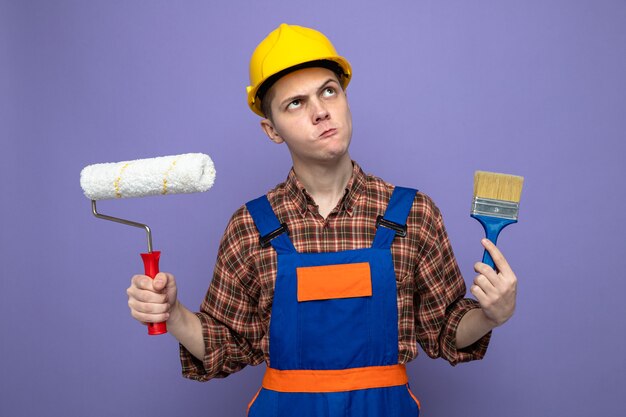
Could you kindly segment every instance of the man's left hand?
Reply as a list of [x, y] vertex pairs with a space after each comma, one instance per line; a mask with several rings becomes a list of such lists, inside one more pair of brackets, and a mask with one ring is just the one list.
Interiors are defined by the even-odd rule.
[[490, 254], [498, 271], [481, 262], [477, 262], [474, 266], [475, 271], [479, 274], [474, 278], [474, 284], [470, 287], [470, 291], [477, 299], [485, 315], [492, 323], [494, 327], [500, 326], [504, 323], [512, 316], [515, 309], [517, 286], [517, 278], [503, 255], [497, 247], [492, 242], [487, 239], [482, 239], [481, 243]]

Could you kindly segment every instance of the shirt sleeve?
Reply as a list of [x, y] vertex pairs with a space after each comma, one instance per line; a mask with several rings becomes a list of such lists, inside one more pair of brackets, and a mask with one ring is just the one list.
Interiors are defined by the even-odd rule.
[[246, 279], [251, 273], [246, 261], [245, 243], [257, 235], [251, 217], [244, 215], [245, 211], [242, 207], [232, 217], [221, 241], [213, 277], [200, 309], [196, 314], [201, 323], [205, 347], [204, 357], [200, 360], [192, 355], [184, 346], [180, 345], [180, 357], [183, 377], [199, 381], [207, 381], [213, 378], [223, 378], [249, 365], [257, 365], [263, 361], [261, 342], [264, 332], [257, 310], [259, 289], [257, 281]]
[[424, 205], [422, 234], [423, 248], [421, 258], [416, 273], [416, 283], [417, 291], [414, 297], [414, 307], [418, 341], [426, 354], [433, 358], [441, 357], [454, 366], [459, 363], [482, 359], [485, 355], [491, 334], [490, 332], [468, 347], [461, 349], [456, 349], [456, 332], [461, 318], [471, 309], [479, 308], [478, 302], [465, 297], [466, 287], [452, 250], [440, 211], [429, 198]]

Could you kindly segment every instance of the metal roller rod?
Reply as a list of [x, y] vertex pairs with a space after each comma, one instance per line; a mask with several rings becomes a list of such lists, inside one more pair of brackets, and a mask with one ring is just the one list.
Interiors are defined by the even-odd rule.
[[124, 219], [114, 217], [102, 214], [97, 212], [96, 204], [96, 200], [91, 200], [92, 206], [92, 212], [94, 216], [100, 219], [107, 220], [135, 227], [144, 229], [147, 234], [148, 252], [151, 253], [153, 252], [152, 243], [152, 238], [151, 231], [148, 225]]

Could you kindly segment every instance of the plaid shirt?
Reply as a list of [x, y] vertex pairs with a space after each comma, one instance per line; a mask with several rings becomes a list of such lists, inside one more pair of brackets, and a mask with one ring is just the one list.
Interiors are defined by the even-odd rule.
[[[232, 217], [221, 241], [213, 278], [198, 315], [202, 324], [206, 350], [203, 360], [196, 359], [182, 345], [180, 351], [183, 377], [203, 381], [216, 377], [224, 377], [247, 366], [269, 361], [269, 328], [277, 263], [276, 251], [271, 247], [263, 249], [259, 243], [259, 234], [247, 209], [243, 205]], [[428, 196], [418, 192], [407, 221], [408, 233], [405, 238], [396, 238], [392, 246], [392, 255], [396, 274], [399, 340], [399, 363], [405, 363], [417, 357], [417, 341], [431, 358], [441, 357], [453, 364], [483, 358], [489, 341], [490, 333], [463, 351], [456, 348], [456, 330], [463, 315], [469, 310], [478, 307], [477, 301], [464, 298], [466, 288], [451, 248], [439, 210]], [[291, 169], [286, 181], [269, 192], [268, 198], [279, 220], [287, 223], [294, 246], [301, 253], [342, 251], [370, 247], [374, 237], [376, 216], [384, 214], [394, 187], [378, 178], [364, 173], [357, 163], [353, 163], [353, 174], [337, 207], [324, 220], [315, 203]]]

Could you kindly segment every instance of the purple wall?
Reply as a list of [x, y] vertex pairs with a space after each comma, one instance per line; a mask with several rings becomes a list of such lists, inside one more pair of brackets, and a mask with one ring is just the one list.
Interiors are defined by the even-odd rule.
[[210, 279], [219, 239], [229, 217], [238, 206], [284, 179], [290, 166], [289, 154], [266, 139], [244, 101], [248, 59], [256, 43], [282, 21], [320, 28], [353, 64], [354, 76], [349, 92], [355, 127], [351, 154], [366, 170], [398, 184], [417, 187], [432, 196], [442, 209], [457, 258], [468, 283], [473, 279], [472, 265], [482, 254], [479, 244], [483, 229], [469, 215], [474, 169], [515, 173], [526, 177], [519, 222], [504, 232], [499, 243], [519, 277], [519, 297], [516, 315], [495, 333], [485, 360], [455, 367], [421, 356], [409, 366], [412, 384], [423, 405], [423, 416], [539, 416], [626, 415], [624, 399], [626, 367], [624, 245], [626, 90], [626, 5], [624, 1], [412, 1], [398, 2], [328, 1], [214, 2], [192, 1], [17, 1], [0, 3], [0, 140], [2, 188], [0, 210], [0, 416], [241, 416], [259, 384], [264, 367], [249, 368], [224, 380], [201, 384], [181, 379], [175, 340], [169, 336], [152, 338], [129, 316], [125, 292], [131, 275], [142, 270], [138, 253], [145, 250], [143, 232], [94, 219], [77, 181], [85, 164], [200, 151], [213, 157], [218, 173], [215, 188], [204, 194], [101, 203], [102, 212], [147, 222], [154, 230], [155, 247], [163, 251], [162, 269], [177, 274], [181, 300], [192, 309], [198, 307]]

